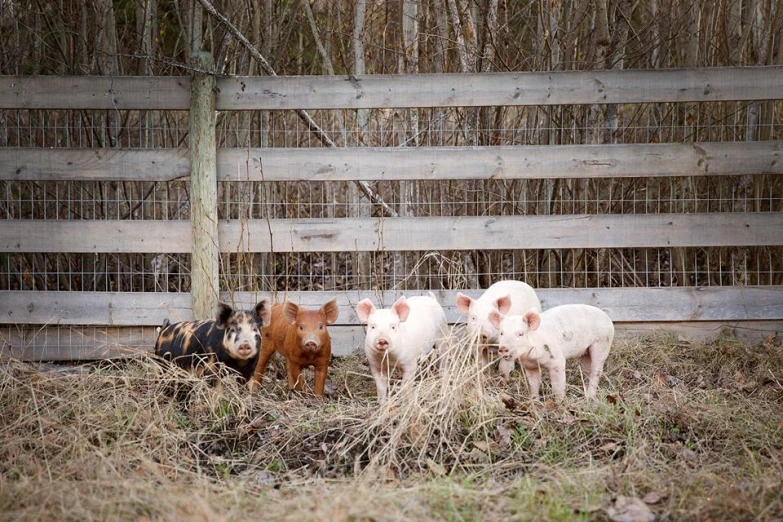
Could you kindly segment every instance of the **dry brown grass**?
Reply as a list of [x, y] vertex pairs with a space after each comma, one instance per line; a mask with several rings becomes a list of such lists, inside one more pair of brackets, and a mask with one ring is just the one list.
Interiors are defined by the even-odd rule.
[[329, 377], [337, 391], [323, 402], [308, 394], [289, 396], [282, 380], [270, 375], [254, 397], [229, 377], [217, 388], [145, 356], [123, 362], [92, 364], [81, 373], [45, 372], [31, 365], [5, 360], [0, 368], [0, 518], [12, 520], [214, 520], [259, 517], [283, 520], [603, 520], [614, 497], [645, 497], [659, 520], [774, 520], [783, 518], [783, 348], [775, 340], [749, 347], [727, 337], [711, 344], [685, 344], [668, 337], [616, 342], [596, 403], [584, 400], [577, 366], [569, 369], [569, 403], [528, 402], [524, 381], [502, 384], [493, 372], [482, 372], [468, 349], [455, 341], [446, 367], [438, 371], [431, 360], [410, 389], [396, 390], [383, 407], [374, 403], [374, 384], [361, 357], [334, 360]]

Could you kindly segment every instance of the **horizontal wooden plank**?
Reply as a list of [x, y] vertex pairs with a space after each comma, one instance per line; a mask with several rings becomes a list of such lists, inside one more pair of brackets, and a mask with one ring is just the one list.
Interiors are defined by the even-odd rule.
[[260, 181], [423, 180], [515, 179], [632, 177], [779, 174], [783, 173], [783, 141], [767, 141], [763, 142], [719, 142], [683, 144], [564, 145], [560, 146], [385, 148], [219, 149], [217, 159], [218, 179], [225, 181]]
[[[756, 286], [748, 287], [603, 288], [599, 289], [541, 289], [537, 291], [544, 309], [567, 303], [591, 304], [605, 310], [616, 322], [726, 321], [749, 320], [783, 320], [783, 286]], [[190, 293], [139, 293], [0, 291], [0, 324], [13, 324], [121, 326], [157, 326], [167, 319], [173, 322], [192, 319]], [[344, 291], [340, 292], [292, 292], [286, 295], [282, 294], [239, 292], [222, 294], [220, 298], [236, 307], [248, 309], [264, 297], [281, 303], [286, 297], [303, 306], [315, 309], [335, 297], [340, 311], [337, 324], [356, 325], [360, 323], [353, 309], [361, 299], [369, 298], [379, 307], [389, 307], [403, 292]], [[433, 290], [452, 324], [465, 321], [455, 306], [457, 290]], [[467, 294], [478, 298], [481, 290], [461, 290]], [[422, 295], [423, 291], [404, 292], [405, 296]]]
[[114, 110], [137, 109], [148, 110], [171, 109], [188, 110], [190, 106], [190, 78], [186, 76], [153, 77], [127, 76], [47, 76], [0, 76], [0, 109], [101, 109]]
[[779, 245], [783, 236], [783, 213], [714, 213], [709, 214], [583, 215], [395, 218], [369, 218], [250, 221], [245, 224], [237, 222], [221, 222], [219, 230], [221, 250], [225, 252], [247, 251], [254, 252], [355, 251], [418, 251], [484, 249], [615, 248], [684, 246], [734, 246]]
[[56, 220], [4, 220], [0, 232], [0, 252], [53, 252], [154, 253], [190, 253], [192, 244], [191, 222], [184, 220], [150, 221]]
[[27, 180], [36, 181], [138, 181], [169, 181], [190, 177], [189, 149], [147, 149], [123, 150], [103, 148], [99, 149], [10, 148], [1, 148], [0, 153], [0, 180], [15, 181]]
[[[342, 76], [235, 77], [218, 79], [217, 106], [218, 110], [357, 109], [396, 107], [428, 107], [629, 103], [782, 99], [783, 95], [783, 68], [778, 66], [650, 70], [625, 70], [443, 74]], [[0, 108], [17, 109], [189, 109], [190, 77], [18, 76], [0, 76]]]
[[[596, 248], [750, 246], [780, 245], [783, 237], [783, 213], [645, 214], [456, 217], [305, 219], [252, 220], [245, 223], [235, 220], [222, 220], [219, 224], [220, 252], [334, 252], [357, 251], [412, 251], [496, 249]], [[0, 231], [0, 252], [84, 252], [187, 253], [191, 251], [192, 238], [189, 220], [158, 221], [42, 220], [5, 220]]]
[[[50, 326], [43, 328], [26, 328], [0, 329], [0, 358], [9, 357], [24, 361], [74, 361], [132, 357], [153, 351], [156, 332], [154, 327], [63, 327]], [[748, 343], [756, 343], [770, 336], [781, 335], [783, 331], [783, 321], [700, 321], [694, 322], [616, 323], [616, 342], [634, 342], [639, 339], [673, 334], [680, 340], [695, 342], [709, 342], [725, 334]], [[357, 355], [361, 357], [363, 352], [364, 329], [360, 326], [331, 326], [330, 330], [333, 346], [333, 356], [338, 357]], [[615, 346], [616, 353], [621, 353], [622, 348]]]
[[172, 322], [192, 319], [192, 299], [189, 293], [136, 293], [110, 292], [0, 291], [1, 324], [78, 325], [107, 326], [158, 326], [168, 317]]
[[462, 74], [375, 75], [359, 76], [235, 77], [218, 79], [217, 109], [222, 110], [309, 109], [350, 109], [475, 106], [589, 104], [668, 102], [700, 102], [734, 100], [759, 100], [783, 98], [783, 66], [647, 70], [612, 70]]
[[[349, 148], [287, 148], [219, 149], [217, 155], [217, 172], [219, 181], [274, 181], [429, 180], [593, 178], [625, 177], [783, 174], [783, 141], [761, 141], [757, 142], [713, 142], [690, 144], [636, 144], [493, 147]], [[187, 149], [155, 149], [143, 150], [5, 148], [0, 150], [0, 180], [65, 181], [167, 181], [190, 178], [190, 162]]]

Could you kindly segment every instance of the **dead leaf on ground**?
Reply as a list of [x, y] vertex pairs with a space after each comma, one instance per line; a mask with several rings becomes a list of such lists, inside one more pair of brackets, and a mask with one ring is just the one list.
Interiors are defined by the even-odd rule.
[[577, 421], [578, 419], [572, 415], [570, 414], [566, 414], [565, 416], [559, 419], [556, 419], [556, 422], [562, 424], [566, 425], [570, 425]]
[[609, 453], [616, 451], [619, 447], [619, 445], [615, 442], [610, 442], [608, 443], [603, 445], [598, 448], [600, 452], [601, 451]]
[[510, 445], [511, 441], [511, 430], [503, 424], [498, 424], [496, 427], [497, 436], [500, 447], [505, 447]]
[[435, 475], [440, 476], [446, 476], [446, 470], [444, 466], [430, 458], [429, 457], [426, 461], [428, 467]]
[[660, 490], [654, 489], [646, 494], [641, 500], [647, 504], [656, 504], [660, 502], [668, 497], [668, 492]]
[[606, 508], [606, 512], [609, 518], [615, 522], [654, 522], [655, 516], [644, 502], [637, 497], [618, 496], [612, 505]]
[[677, 454], [677, 458], [684, 461], [689, 462], [694, 462], [698, 460], [698, 453], [686, 447], [683, 447], [678, 450]]
[[515, 410], [517, 405], [515, 399], [510, 395], [506, 393], [501, 393], [500, 398], [506, 408], [511, 411]]

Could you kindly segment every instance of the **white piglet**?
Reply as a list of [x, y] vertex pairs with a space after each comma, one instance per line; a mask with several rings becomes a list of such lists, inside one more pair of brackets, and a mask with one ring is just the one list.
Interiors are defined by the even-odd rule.
[[356, 311], [360, 321], [367, 324], [365, 343], [365, 351], [376, 383], [378, 402], [383, 404], [386, 400], [390, 372], [396, 367], [401, 367], [403, 384], [413, 378], [420, 357], [429, 353], [437, 343], [438, 347], [447, 340], [448, 330], [445, 313], [431, 292], [429, 296], [401, 297], [388, 309], [377, 309], [369, 299], [364, 299], [357, 304]]
[[[489, 318], [491, 311], [498, 311], [504, 314], [512, 315], [523, 314], [533, 309], [537, 311], [541, 310], [540, 302], [533, 288], [524, 282], [513, 280], [502, 280], [493, 284], [479, 297], [475, 299], [461, 293], [457, 293], [456, 304], [461, 313], [467, 316], [467, 334], [472, 338], [478, 335], [483, 364], [487, 365], [489, 361], [489, 347], [498, 343], [498, 331]], [[499, 370], [502, 376], [507, 379], [514, 367], [514, 361], [500, 359]]]
[[565, 396], [566, 360], [579, 357], [583, 371], [588, 379], [586, 397], [591, 398], [595, 396], [602, 371], [614, 338], [614, 327], [611, 319], [605, 312], [593, 306], [580, 304], [570, 304], [555, 307], [539, 314], [535, 309], [523, 315], [508, 315], [504, 317], [497, 311], [490, 312], [490, 319], [499, 331], [499, 355], [506, 360], [518, 360], [524, 369], [528, 378], [531, 398], [538, 398], [541, 381], [541, 368], [547, 368], [555, 397], [561, 401]]

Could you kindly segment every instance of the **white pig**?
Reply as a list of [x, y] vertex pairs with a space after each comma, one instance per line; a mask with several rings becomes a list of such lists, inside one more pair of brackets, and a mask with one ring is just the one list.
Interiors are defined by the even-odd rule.
[[433, 294], [429, 292], [429, 296], [401, 297], [388, 309], [377, 309], [369, 299], [364, 299], [357, 304], [356, 311], [360, 321], [367, 324], [365, 343], [365, 351], [376, 383], [378, 402], [383, 404], [386, 400], [390, 372], [396, 367], [401, 367], [403, 384], [413, 378], [419, 357], [430, 352], [435, 344], [439, 346], [446, 341], [448, 330], [445, 313]]
[[588, 377], [586, 397], [591, 398], [595, 396], [602, 371], [613, 341], [614, 327], [611, 319], [605, 312], [593, 306], [581, 304], [570, 304], [555, 307], [539, 314], [535, 309], [523, 315], [509, 315], [504, 317], [497, 311], [491, 312], [489, 317], [495, 327], [499, 329], [499, 355], [506, 360], [518, 360], [526, 372], [529, 381], [531, 398], [538, 398], [541, 381], [541, 368], [547, 368], [555, 397], [561, 401], [565, 396], [565, 377], [566, 360], [579, 357], [583, 371]]
[[[489, 361], [489, 347], [498, 343], [498, 330], [489, 320], [490, 313], [494, 310], [506, 314], [513, 315], [522, 314], [532, 309], [541, 310], [540, 302], [533, 288], [524, 282], [513, 280], [502, 280], [493, 284], [478, 298], [474, 300], [468, 296], [458, 292], [456, 300], [457, 306], [461, 313], [467, 316], [467, 334], [471, 338], [479, 335], [479, 347], [481, 351], [483, 364], [487, 365]], [[499, 370], [502, 376], [507, 380], [514, 367], [514, 361], [500, 359]]]

